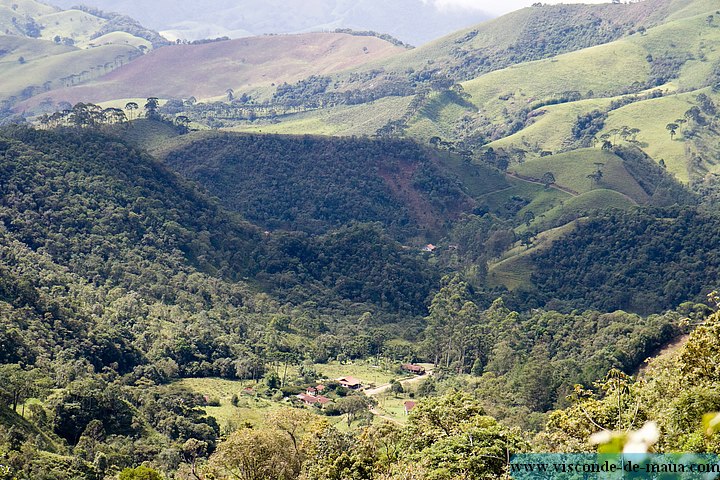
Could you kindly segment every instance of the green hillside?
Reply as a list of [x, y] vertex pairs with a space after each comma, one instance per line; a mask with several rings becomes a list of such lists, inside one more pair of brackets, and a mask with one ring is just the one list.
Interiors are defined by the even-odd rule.
[[556, 241], [576, 228], [578, 222], [575, 221], [554, 229], [547, 230], [538, 235], [530, 246], [522, 245], [518, 242], [499, 259], [489, 265], [488, 281], [492, 284], [501, 285], [511, 290], [516, 290], [520, 288], [532, 288], [531, 277], [535, 268], [532, 255], [550, 247]]
[[[549, 5], [524, 9], [409, 51], [399, 49], [391, 55], [376, 55], [377, 45], [365, 45], [363, 60], [343, 63], [343, 68], [326, 69], [319, 66], [294, 77], [277, 78], [277, 72], [261, 63], [261, 69], [270, 81], [224, 81], [222, 89], [233, 88], [235, 96], [250, 95], [257, 101], [270, 102], [270, 107], [254, 111], [254, 117], [270, 117], [287, 125], [267, 127], [274, 133], [355, 134], [371, 134], [380, 129], [376, 122], [355, 122], [354, 113], [327, 114], [323, 111], [312, 114], [320, 103], [322, 108], [362, 104], [391, 97], [409, 97], [429, 89], [441, 94], [435, 105], [423, 110], [416, 122], [410, 122], [413, 136], [434, 135], [457, 137], [467, 136], [466, 126], [455, 125], [459, 119], [473, 113], [462, 106], [443, 112], [444, 106], [453, 107], [442, 93], [453, 83], [472, 79], [504, 68], [608, 43], [631, 34], [639, 29], [661, 24], [671, 13], [680, 19], [692, 14], [706, 2], [653, 0], [631, 4], [593, 5]], [[567, 85], [556, 84], [558, 91], [542, 88], [536, 92], [533, 85], [526, 86], [527, 94], [535, 102], [569, 91], [579, 91], [582, 84], [604, 96], [607, 90], [644, 80], [649, 76], [640, 71], [626, 83], [585, 72], [573, 81], [577, 61], [561, 61], [555, 71], [548, 73], [546, 77], [566, 75]], [[154, 95], [162, 97], [211, 97], [216, 100], [224, 95], [218, 91], [192, 91], [181, 79], [154, 92], [118, 92], [118, 87], [106, 82], [93, 89], [82, 89], [65, 94], [71, 103], [82, 100], [100, 102], [112, 99]], [[643, 58], [641, 48], [635, 48], [630, 57], [622, 61], [614, 56], [620, 53], [617, 48], [602, 50], [589, 60], [587, 68], [616, 68], [626, 72], [628, 66]], [[271, 53], [274, 44], [283, 45], [283, 51], [272, 55], [278, 68], [289, 70], [283, 53], [294, 51], [278, 39], [254, 46]], [[302, 91], [301, 97], [288, 100], [280, 95], [284, 81]], [[375, 104], [381, 110], [385, 109], [397, 112], [397, 102]], [[221, 106], [205, 106], [213, 112], [212, 118], [224, 116]], [[478, 92], [486, 90], [483, 85], [470, 85], [471, 92], [482, 102]], [[137, 75], [132, 75], [122, 83], [135, 84], [144, 80]], [[509, 132], [498, 131], [496, 135], [482, 134], [492, 140]], [[485, 121], [493, 121], [504, 106], [500, 107]], [[245, 116], [239, 112], [228, 116], [241, 121]], [[183, 79], [194, 83], [192, 69]], [[252, 52], [245, 52], [244, 57], [254, 64]], [[488, 93], [493, 96], [516, 93], [512, 92]], [[412, 115], [418, 112], [408, 110], [400, 115]], [[422, 123], [426, 113], [431, 125]], [[240, 126], [244, 130], [254, 130], [254, 126]], [[215, 75], [223, 79], [222, 67]], [[279, 118], [269, 114], [269, 110], [280, 114]], [[301, 53], [296, 52], [299, 61], [305, 59]], [[352, 52], [346, 51], [347, 60], [352, 58]], [[143, 71], [154, 68], [144, 64]]]
[[[0, 72], [0, 97], [7, 99], [23, 99], [48, 91], [62, 88], [73, 83], [79, 83], [101, 75], [105, 72], [117, 67], [120, 63], [130, 61], [141, 53], [132, 45], [105, 45], [87, 50], [57, 45], [43, 40], [26, 40], [15, 37], [0, 37], [0, 45], [6, 45], [3, 49], [8, 51], [0, 60], [4, 68]], [[58, 107], [51, 103], [48, 107], [53, 111]]]
[[[625, 168], [622, 159], [613, 153], [596, 149], [582, 149], [576, 151], [529, 160], [516, 167], [512, 167], [512, 171], [524, 176], [540, 179], [548, 172], [552, 173], [557, 185], [573, 190], [579, 194], [591, 191], [599, 188], [613, 190], [623, 194], [629, 198], [632, 203], [647, 203], [648, 195]], [[596, 172], [599, 167], [604, 174], [598, 182], [587, 177]]]
[[[163, 41], [130, 18], [81, 7], [64, 12], [31, 0], [0, 1], [0, 124], [0, 162], [0, 480], [272, 479], [293, 480], [442, 480], [507, 478], [517, 453], [623, 451], [628, 444], [650, 452], [720, 452], [720, 294], [720, 6], [716, 0], [660, 0], [594, 5], [535, 5], [410, 50], [373, 35], [317, 32], [158, 46]], [[329, 0], [307, 0], [308, 11], [327, 9]], [[598, 431], [613, 443], [597, 445]]]
[[[466, 164], [448, 154], [421, 147], [409, 141], [308, 137], [287, 137], [244, 135], [214, 135], [203, 139], [195, 137], [192, 142], [164, 155], [165, 163], [186, 177], [197, 181], [212, 195], [220, 199], [225, 206], [242, 214], [248, 219], [272, 230], [281, 229], [298, 230], [317, 233], [355, 221], [366, 222], [380, 222], [402, 239], [426, 236], [437, 239], [462, 212], [469, 212], [476, 206], [472, 196], [481, 195], [497, 189], [498, 174], [485, 167]], [[453, 162], [457, 174], [443, 165], [447, 162]], [[466, 189], [462, 178], [468, 178], [471, 188]]]
[[623, 194], [613, 190], [601, 189], [596, 189], [571, 198], [536, 217], [530, 224], [529, 229], [542, 232], [555, 225], [563, 225], [570, 220], [583, 217], [589, 214], [613, 209], [628, 210], [637, 204], [631, 198]]
[[411, 97], [390, 97], [365, 104], [347, 106], [339, 106], [305, 113], [293, 114], [283, 118], [265, 120], [261, 119], [251, 123], [245, 122], [240, 122], [236, 125], [227, 128], [231, 130], [257, 133], [280, 134], [291, 134], [306, 133], [314, 135], [344, 136], [365, 135], [380, 129], [390, 121], [399, 120], [405, 114], [412, 99]]
[[[573, 15], [584, 15], [590, 12], [611, 23], [628, 26], [620, 37], [579, 48], [553, 50], [543, 59], [526, 58], [507, 68], [501, 68], [493, 62], [481, 64], [489, 70], [475, 72], [476, 78], [465, 81], [459, 94], [452, 92], [433, 74], [408, 83], [398, 80], [393, 90], [408, 97], [419, 84], [431, 89], [430, 93], [415, 97], [401, 116], [395, 96], [374, 100], [372, 112], [395, 111], [396, 115], [384, 115], [397, 126], [391, 133], [425, 140], [436, 136], [448, 141], [462, 142], [476, 149], [489, 142], [490, 146], [510, 151], [521, 150], [527, 155], [537, 157], [542, 152], [558, 153], [589, 146], [591, 139], [624, 127], [640, 130], [634, 136], [635, 143], [658, 162], [662, 158], [669, 171], [684, 182], [715, 168], [704, 159], [712, 156], [713, 144], [701, 130], [689, 143], [680, 133], [671, 141], [664, 127], [696, 104], [695, 98], [700, 92], [716, 98], [707, 87], [717, 83], [715, 67], [720, 58], [712, 45], [720, 40], [720, 30], [707, 19], [715, 14], [716, 7], [708, 1], [656, 1], [627, 5], [535, 7], [523, 10], [482, 25], [467, 41], [469, 51], [485, 51], [485, 42], [502, 45], [517, 41], [525, 30], [518, 25], [530, 25], [536, 18], [557, 17], [557, 21], [577, 22]], [[311, 133], [334, 134], [345, 131], [369, 134], [379, 132], [376, 121], [365, 124], [354, 120], [353, 111], [362, 111], [360, 107], [342, 105], [331, 107], [332, 117], [323, 110], [280, 116], [273, 125], [242, 123], [235, 128], [290, 133]], [[429, 60], [436, 73], [445, 75], [452, 71], [451, 63], [457, 61], [462, 35], [458, 34], [382, 62], [386, 77], [355, 75], [356, 80], [380, 85], [394, 77], [388, 73], [413, 64], [408, 58]], [[578, 118], [595, 111], [607, 116], [600, 128], [587, 137], [577, 130]], [[327, 127], [324, 118], [332, 118], [335, 126]], [[611, 135], [613, 143], [622, 143], [616, 133]], [[583, 32], [583, 42], [593, 38], [588, 32]], [[353, 124], [353, 128], [342, 127], [345, 119]], [[702, 158], [699, 166], [693, 164], [695, 156]], [[558, 12], [570, 15], [563, 21]], [[454, 57], [447, 52], [456, 49]]]
[[[10, 1], [0, 5], [0, 106], [0, 117], [5, 118], [21, 112], [10, 110], [19, 102], [35, 96], [90, 81], [126, 64], [156, 46], [168, 44], [158, 33], [147, 29], [128, 17], [80, 7], [69, 10], [63, 10], [32, 0]], [[64, 110], [68, 105], [47, 96], [37, 110], [46, 111]]]

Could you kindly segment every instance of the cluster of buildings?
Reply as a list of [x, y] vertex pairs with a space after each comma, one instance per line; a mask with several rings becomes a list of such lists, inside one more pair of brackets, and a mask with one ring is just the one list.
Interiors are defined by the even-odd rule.
[[[333, 401], [322, 394], [326, 389], [325, 385], [320, 384], [314, 387], [308, 387], [306, 392], [298, 394], [297, 397], [307, 405], [312, 406], [319, 404], [321, 407]], [[341, 386], [353, 390], [360, 390], [363, 386], [361, 380], [350, 376], [337, 379], [336, 382]]]

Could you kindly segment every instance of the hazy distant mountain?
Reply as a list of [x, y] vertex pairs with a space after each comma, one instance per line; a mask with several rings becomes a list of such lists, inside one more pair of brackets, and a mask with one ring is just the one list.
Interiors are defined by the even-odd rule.
[[201, 2], [186, 0], [155, 0], [151, 2], [143, 0], [47, 0], [53, 4], [67, 8], [79, 3], [129, 15], [172, 38], [176, 37], [190, 40], [220, 36], [240, 37], [268, 33], [294, 33], [341, 28], [376, 31], [390, 34], [405, 42], [418, 45], [489, 18], [488, 14], [472, 9], [439, 10], [431, 3], [426, 3], [421, 0], [300, 0], [208, 0]]

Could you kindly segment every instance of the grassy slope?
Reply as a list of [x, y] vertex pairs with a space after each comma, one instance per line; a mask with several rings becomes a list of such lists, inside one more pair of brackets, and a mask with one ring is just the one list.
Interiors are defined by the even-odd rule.
[[106, 20], [100, 18], [79, 10], [67, 10], [37, 17], [37, 22], [44, 26], [41, 39], [51, 40], [57, 35], [63, 37], [72, 38], [76, 43], [85, 42], [106, 23]]
[[462, 183], [463, 191], [473, 198], [479, 199], [488, 194], [506, 189], [510, 187], [510, 183], [506, 180], [505, 176], [499, 172], [483, 165], [475, 165], [457, 156], [448, 155], [444, 157], [443, 166], [455, 175]]
[[492, 285], [502, 285], [509, 289], [513, 290], [525, 286], [529, 286], [530, 278], [533, 268], [530, 256], [534, 253], [540, 251], [549, 247], [552, 243], [573, 230], [577, 224], [577, 220], [563, 226], [540, 233], [530, 248], [517, 244], [503, 256], [500, 260], [489, 265], [488, 280]]
[[[528, 53], [524, 51], [540, 36], [546, 35], [541, 26], [546, 22], [554, 22], [556, 32], [587, 24], [588, 19], [602, 19], [609, 25], [630, 29], [632, 25], [654, 25], [664, 21], [673, 11], [677, 17], [683, 17], [704, 8], [708, 1], [674, 0], [654, 0], [630, 5], [565, 5], [523, 9], [468, 29], [447, 36], [416, 49], [402, 53], [385, 60], [372, 62], [358, 70], [378, 69], [403, 76], [409, 70], [420, 71], [424, 69], [451, 71], [476, 54], [485, 55], [492, 59], [491, 63], [480, 68], [491, 70], [522, 61], [522, 54], [537, 58], [548, 57], [540, 52]], [[498, 100], [498, 96], [509, 93], [518, 94], [510, 102], [510, 109], [521, 108], [564, 91], [577, 90], [584, 94], [591, 89], [597, 94], [608, 95], [635, 81], [644, 81], [649, 73], [644, 50], [631, 44], [615, 44], [582, 50], [574, 56], [523, 64], [503, 70], [485, 75], [465, 83], [465, 88], [473, 94], [473, 104], [481, 106], [485, 120], [504, 123], [501, 113], [509, 104]], [[471, 106], [461, 106], [444, 96], [435, 97], [410, 124], [408, 135], [425, 139], [435, 135], [451, 138], [458, 136], [457, 120], [475, 111]], [[324, 124], [315, 120], [315, 114], [308, 114], [295, 123], [292, 116], [287, 119], [291, 122], [282, 132], [325, 133]], [[567, 51], [582, 49], [583, 35], [557, 49]], [[551, 42], [562, 42], [563, 38], [552, 38]], [[383, 108], [385, 101], [375, 102]], [[628, 78], [628, 71], [636, 72]], [[367, 129], [361, 133], [375, 133]]]
[[378, 101], [365, 104], [350, 106], [341, 106], [323, 110], [293, 115], [280, 119], [281, 123], [273, 123], [258, 121], [251, 124], [245, 124], [229, 129], [236, 131], [263, 133], [291, 134], [300, 132], [321, 135], [334, 135], [338, 136], [361, 135], [375, 132], [389, 121], [399, 119], [405, 112], [411, 100], [411, 97], [389, 97]]
[[130, 45], [136, 47], [145, 46], [149, 51], [152, 47], [152, 43], [142, 38], [138, 37], [126, 32], [118, 32], [116, 31], [103, 35], [88, 42], [94, 45], [104, 45], [108, 44], [125, 45]]
[[[661, 22], [671, 15], [680, 18], [692, 14], [697, 10], [706, 11], [714, 8], [711, 0], [653, 0], [632, 4], [574, 5], [546, 5], [541, 8], [525, 8], [493, 20], [454, 33], [375, 66], [383, 68], [387, 71], [403, 72], [408, 68], [421, 69], [428, 65], [428, 59], [432, 59], [431, 67], [450, 68], [458, 63], [458, 52], [466, 51], [485, 52], [501, 52], [512, 51], [512, 47], [525, 42], [538, 40], [535, 35], [537, 26], [551, 22], [557, 22], [557, 31], [593, 20], [603, 19], [610, 25], [641, 25], [650, 26]], [[510, 55], [506, 55], [506, 61], [513, 63]], [[698, 7], [699, 2], [705, 5]]]
[[477, 198], [481, 204], [485, 205], [493, 212], [504, 212], [505, 206], [515, 197], [528, 200], [529, 204], [522, 209], [517, 216], [521, 217], [528, 210], [532, 211], [535, 215], [539, 215], [566, 200], [573, 197], [567, 193], [551, 188], [547, 190], [544, 186], [519, 180], [514, 178], [508, 178], [509, 187], [503, 188]]
[[1, 72], [18, 62], [18, 58], [22, 56], [28, 61], [46, 58], [55, 55], [59, 55], [69, 52], [76, 51], [73, 47], [57, 45], [53, 43], [45, 41], [29, 39], [23, 37], [6, 35], [0, 35], [0, 50], [5, 52], [0, 57], [0, 63], [3, 67]]
[[[566, 153], [530, 160], [511, 169], [520, 174], [535, 178], [541, 178], [545, 172], [552, 172], [557, 184], [574, 190], [579, 193], [586, 193], [599, 187], [616, 191], [630, 197], [635, 203], [644, 203], [647, 199], [647, 195], [640, 186], [627, 171], [623, 165], [623, 160], [614, 154], [598, 149], [583, 149]], [[603, 163], [603, 177], [598, 186], [586, 176], [596, 171], [595, 162]]]
[[409, 123], [409, 127], [407, 131], [407, 135], [417, 138], [426, 139], [436, 136], [443, 138], [452, 138], [458, 135], [455, 126], [457, 120], [474, 113], [478, 109], [469, 103], [459, 103], [456, 97], [447, 93], [436, 94], [432, 95], [428, 102], [421, 110], [414, 120]]
[[[21, 39], [17, 48], [10, 58], [2, 58], [0, 73], [0, 97], [20, 94], [23, 89], [30, 85], [42, 86], [46, 81], [52, 82], [52, 88], [62, 87], [60, 79], [73, 74], [79, 74], [84, 71], [88, 72], [97, 67], [113, 61], [119, 56], [126, 57], [136, 50], [133, 46], [108, 45], [86, 50], [82, 50], [58, 46], [51, 42], [43, 40], [27, 40]], [[25, 57], [26, 63], [21, 65], [17, 60], [23, 51], [34, 53], [31, 57]], [[7, 42], [12, 43], [18, 42], [17, 38], [0, 37], [0, 45]], [[54, 91], [43, 95], [45, 99], [61, 100]]]
[[[668, 52], [689, 52], [697, 57], [702, 50], [708, 61], [689, 61], [677, 82], [663, 88], [670, 90], [699, 88], [707, 77], [718, 54], [710, 45], [720, 40], [720, 29], [707, 27], [704, 22], [707, 15], [717, 9], [707, 0], [693, 1], [655, 2], [665, 6], [646, 20], [650, 23], [670, 17], [671, 22], [648, 29], [645, 35], [635, 34], [613, 42], [537, 61], [523, 63], [489, 73], [463, 83], [465, 90], [472, 96], [471, 101], [480, 110], [476, 113], [471, 106], [460, 106], [447, 96], [435, 96], [419, 114], [409, 122], [408, 135], [425, 139], [435, 135], [445, 138], [455, 138], [462, 132], [458, 120], [467, 115], [475, 117], [476, 121], [504, 124], [510, 115], [556, 97], [566, 91], [577, 91], [587, 98], [578, 102], [541, 107], [533, 114], [544, 113], [528, 126], [513, 136], [497, 141], [493, 146], [505, 146], [526, 140], [539, 144], [543, 150], [559, 151], [570, 136], [575, 116], [599, 108], [607, 108], [612, 97], [622, 93], [635, 84], [648, 82], [651, 71], [647, 56], [663, 57]], [[403, 53], [384, 62], [371, 64], [389, 71], [400, 71], [405, 68], [420, 68], [431, 60], [433, 65], [440, 66], [450, 58], [454, 43], [464, 36], [461, 32], [418, 49]], [[517, 31], [528, 19], [533, 9], [525, 9], [483, 25], [478, 36], [470, 41], [474, 48], [483, 48], [484, 42], [510, 44], [517, 39]], [[297, 132], [318, 133], [322, 132], [312, 113], [303, 117], [303, 121], [287, 126]], [[376, 104], [383, 109], [387, 100], [379, 100]], [[649, 5], [654, 2], [641, 2]]]
[[324, 75], [357, 66], [375, 59], [384, 59], [405, 50], [377, 38], [328, 33], [255, 37], [197, 45], [175, 45], [156, 50], [89, 84], [54, 92], [53, 97], [57, 100], [100, 102], [120, 98], [157, 96], [164, 98], [190, 97], [207, 98], [223, 96], [228, 88], [245, 92], [271, 88], [284, 82], [292, 83], [312, 75]]
[[610, 103], [610, 99], [590, 99], [574, 102], [547, 106], [534, 111], [540, 115], [535, 117], [534, 121], [526, 127], [518, 132], [488, 144], [494, 148], [507, 148], [513, 146], [538, 151], [560, 152], [570, 139], [572, 130], [578, 116], [594, 110], [605, 110]]
[[621, 209], [626, 210], [636, 205], [631, 198], [618, 192], [606, 189], [598, 188], [574, 197], [551, 209], [539, 216], [531, 223], [530, 228], [536, 231], [543, 231], [552, 225], [562, 221], [563, 215], [567, 218], [577, 217], [594, 210]]
[[41, 15], [46, 15], [58, 11], [57, 8], [44, 3], [33, 0], [4, 0], [1, 2], [4, 7], [9, 8], [13, 11], [16, 17], [26, 16], [37, 17]]
[[[487, 75], [466, 84], [466, 90], [473, 94], [473, 100], [492, 113], [501, 108], [493, 95], [505, 93], [497, 85], [533, 85], [529, 92], [539, 97], [586, 85], [597, 95], [604, 90], [610, 92], [630, 85], [635, 81], [645, 81], [638, 72], [649, 72], [649, 66], [645, 58], [648, 54], [658, 58], [671, 53], [682, 54], [686, 52], [699, 59], [701, 52], [706, 60], [689, 60], [681, 70], [679, 78], [661, 88], [667, 92], [680, 90], [691, 91], [704, 88], [714, 63], [720, 60], [720, 51], [710, 46], [720, 40], [720, 28], [710, 28], [705, 24], [706, 13], [696, 16], [682, 19], [648, 30], [647, 35], [635, 35], [614, 43], [558, 57], [555, 65], [552, 61], [543, 61], [517, 67]], [[561, 147], [564, 140], [570, 137], [570, 132], [575, 116], [607, 105], [610, 99], [594, 99], [542, 108], [547, 113], [534, 124], [511, 137], [495, 142], [499, 146], [517, 142], [523, 137], [542, 142], [542, 148], [553, 151]], [[688, 96], [648, 100], [636, 103], [610, 114], [609, 128], [614, 128], [613, 117], [621, 117], [623, 111], [639, 110], [633, 121], [625, 124], [643, 130], [653, 124], [658, 116], [671, 117], [669, 121], [679, 117], [688, 107]], [[572, 80], [566, 81], [560, 73], [572, 70], [578, 71], [577, 80], [583, 79], [579, 84]], [[617, 55], [625, 58], [617, 63], [611, 60]], [[525, 75], [514, 74], [513, 70], [521, 70]], [[513, 107], [510, 99], [504, 107]], [[561, 79], [553, 86], [553, 78]], [[668, 144], [647, 153], [656, 152]], [[542, 141], [543, 133], [547, 139]], [[667, 121], [662, 124], [663, 130]]]
[[[643, 145], [643, 150], [656, 160], [664, 159], [669, 171], [675, 175], [680, 181], [687, 182], [690, 178], [690, 159], [696, 151], [693, 144], [685, 140], [682, 127], [675, 138], [671, 138], [665, 125], [679, 118], [683, 118], [684, 113], [696, 104], [695, 99], [699, 93], [704, 93], [711, 97], [715, 103], [720, 103], [720, 95], [714, 94], [707, 88], [691, 92], [632, 104], [612, 112], [607, 122], [607, 130], [625, 125], [641, 127], [641, 132], [637, 138]], [[709, 143], [716, 143], [716, 138], [704, 139]], [[717, 168], [706, 164], [712, 170], [716, 172]]]
[[512, 100], [508, 100], [508, 105], [497, 97], [506, 94], [515, 94], [516, 102], [520, 104], [531, 105], [536, 102], [551, 98], [555, 95], [566, 91], [593, 92], [593, 96], [609, 96], [633, 82], [646, 80], [649, 72], [649, 67], [645, 61], [646, 51], [625, 40], [543, 60], [523, 64], [488, 74], [471, 81], [464, 83], [465, 90], [472, 95], [472, 102], [491, 112], [515, 105]]

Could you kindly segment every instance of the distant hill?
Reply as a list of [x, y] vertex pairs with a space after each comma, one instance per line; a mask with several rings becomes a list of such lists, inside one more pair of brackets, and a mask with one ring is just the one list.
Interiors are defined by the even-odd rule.
[[[287, 133], [380, 133], [428, 140], [435, 137], [453, 144], [453, 148], [474, 150], [476, 162], [504, 160], [520, 173], [535, 164], [537, 179], [544, 173], [577, 166], [561, 155], [594, 146], [596, 153], [584, 152], [577, 157], [602, 156], [601, 148], [606, 138], [612, 147], [620, 145], [638, 147], [683, 183], [717, 171], [717, 107], [720, 103], [717, 68], [720, 57], [712, 45], [720, 41], [716, 3], [705, 0], [650, 0], [632, 4], [542, 6], [527, 8], [365, 68], [378, 74], [348, 76], [341, 89], [354, 89], [373, 101], [367, 108], [356, 105], [335, 105], [325, 110], [286, 115], [270, 121], [238, 122], [233, 129], [240, 130]], [[519, 196], [536, 215], [557, 207], [562, 199], [548, 200], [549, 191], [529, 192], [527, 186], [518, 186]], [[558, 177], [558, 184], [580, 193], [591, 186], [592, 163], [568, 174], [576, 180]], [[399, 91], [421, 91], [401, 105], [397, 97], [372, 98], [372, 89], [393, 91], [393, 84]], [[375, 112], [383, 112], [388, 121], [384, 130], [371, 120]], [[635, 183], [628, 176], [614, 180], [619, 193], [630, 192], [620, 186]], [[679, 119], [676, 135], [671, 135], [666, 126]], [[531, 42], [530, 38], [544, 38], [544, 50]], [[642, 197], [629, 193], [634, 200], [643, 203]], [[471, 79], [452, 85], [468, 75]], [[510, 62], [518, 64], [498, 68]]]
[[187, 98], [191, 96], [199, 98], [218, 97], [225, 98], [228, 88], [238, 92], [271, 91], [285, 82], [293, 83], [310, 75], [325, 75], [359, 66], [371, 61], [385, 59], [403, 52], [403, 48], [376, 37], [329, 33], [312, 34], [268, 36], [213, 42], [194, 45], [175, 45], [156, 50], [88, 84], [39, 96], [33, 100], [32, 105], [51, 97], [54, 102], [65, 101], [72, 103], [83, 101], [99, 102], [108, 100], [154, 96], [164, 98]]
[[0, 3], [0, 34], [48, 40], [61, 44], [85, 47], [107, 43], [109, 39], [105, 38], [103, 43], [96, 41], [99, 37], [112, 32], [124, 32], [145, 40], [148, 45], [161, 45], [168, 42], [156, 32], [144, 27], [137, 21], [129, 17], [118, 14], [90, 8], [77, 8], [75, 3], [67, 7], [73, 7], [65, 10], [34, 0], [5, 0]]
[[109, 72], [121, 66], [155, 47], [167, 44], [166, 40], [157, 33], [140, 25], [137, 21], [125, 16], [89, 9], [62, 10], [34, 0], [0, 1], [0, 118], [7, 116], [12, 105], [37, 94], [85, 82]]
[[[488, 14], [475, 9], [438, 9], [432, 3], [419, 0], [394, 0], [390, 2], [375, 0], [275, 0], [262, 2], [260, 7], [256, 0], [211, 0], [200, 2], [164, 0], [157, 0], [150, 3], [142, 0], [86, 0], [80, 3], [127, 14], [160, 31], [170, 39], [180, 38], [190, 40], [223, 36], [234, 38], [272, 33], [296, 33], [350, 28], [360, 30], [371, 30], [392, 35], [407, 43], [418, 45], [489, 18]], [[52, 4], [68, 8], [79, 3], [74, 0], [50, 0]]]

